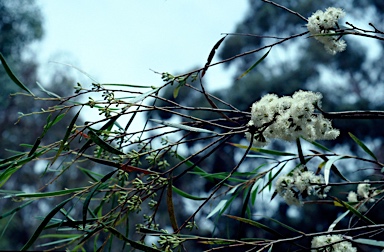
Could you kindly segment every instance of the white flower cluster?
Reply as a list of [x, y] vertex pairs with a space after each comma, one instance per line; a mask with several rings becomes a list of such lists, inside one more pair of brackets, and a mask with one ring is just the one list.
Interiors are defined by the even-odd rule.
[[291, 172], [291, 174], [280, 176], [276, 182], [275, 186], [278, 193], [281, 197], [283, 197], [287, 204], [292, 205], [302, 205], [301, 198], [305, 197], [309, 195], [314, 195], [320, 198], [326, 197], [326, 193], [330, 190], [330, 187], [321, 187], [321, 184], [324, 184], [324, 179], [322, 175], [316, 175], [310, 171], [303, 171], [299, 168], [297, 168]]
[[334, 55], [338, 52], [343, 52], [346, 48], [346, 42], [336, 36], [332, 36], [333, 33], [335, 33], [335, 27], [337, 23], [338, 19], [344, 17], [345, 13], [342, 9], [333, 7], [328, 7], [325, 12], [319, 10], [312, 14], [312, 16], [308, 18], [308, 22], [307, 27], [310, 33], [320, 42], [324, 44], [326, 51]]
[[[294, 93], [292, 97], [286, 96], [280, 98], [274, 94], [268, 94], [263, 97], [252, 105], [251, 114], [251, 119], [247, 125], [255, 130], [253, 145], [261, 147], [267, 145], [271, 139], [276, 138], [282, 139], [288, 141], [294, 141], [299, 137], [303, 137], [310, 141], [319, 140], [329, 140], [334, 139], [340, 134], [339, 130], [332, 128], [331, 121], [324, 118], [321, 114], [317, 116], [313, 115], [315, 109], [315, 105], [320, 106], [322, 95], [318, 93], [300, 90]], [[246, 135], [248, 140], [251, 140], [251, 134], [249, 131]]]
[[[369, 201], [370, 202], [374, 202], [375, 200], [376, 199], [372, 198], [380, 193], [380, 191], [374, 188], [373, 189], [369, 183], [359, 183], [357, 187], [357, 193], [353, 191], [349, 191], [347, 198], [348, 202], [353, 203], [357, 203], [361, 201], [359, 200], [364, 200], [365, 202]], [[358, 210], [362, 211], [363, 212], [367, 211], [367, 208], [363, 202], [361, 205], [360, 203]], [[364, 182], [369, 182], [369, 180], [365, 180]]]
[[[352, 247], [352, 244], [344, 239], [341, 235], [321, 235], [323, 236], [318, 236], [313, 238], [311, 244], [312, 251], [320, 251], [315, 248], [319, 248], [323, 246], [322, 251], [345, 252], [357, 252], [357, 249], [354, 247]], [[332, 245], [328, 247], [324, 247], [325, 246], [329, 244], [332, 244]]]

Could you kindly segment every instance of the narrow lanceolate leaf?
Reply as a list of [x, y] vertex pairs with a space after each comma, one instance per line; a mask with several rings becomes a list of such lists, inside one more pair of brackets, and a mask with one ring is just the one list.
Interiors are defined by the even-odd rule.
[[20, 81], [12, 71], [5, 59], [3, 55], [0, 52], [0, 59], [3, 66], [6, 72], [13, 82], [22, 89], [24, 90], [33, 96], [36, 96]]
[[184, 130], [195, 132], [204, 133], [208, 133], [217, 134], [216, 132], [204, 129], [193, 127], [181, 124], [176, 123], [172, 123], [159, 120], [155, 119], [149, 119], [152, 121], [156, 123], [162, 124], [170, 127], [177, 128]]
[[27, 193], [22, 193], [10, 194], [3, 197], [1, 198], [23, 198], [23, 199], [27, 198], [36, 199], [41, 198], [45, 198], [61, 196], [65, 195], [70, 194], [84, 190], [86, 188], [81, 187], [79, 188], [75, 188], [62, 190], [49, 192], [45, 192]]
[[[316, 154], [319, 154], [319, 157], [325, 161], [319, 164], [317, 173], [323, 168], [324, 164], [328, 162], [328, 157], [324, 155], [320, 155], [323, 154], [315, 150], [309, 150], [312, 152]], [[333, 163], [331, 166], [331, 170], [338, 176], [343, 180], [349, 182], [350, 182], [337, 168]]]
[[374, 246], [379, 247], [384, 247], [384, 241], [380, 241], [371, 239], [359, 238], [355, 239], [353, 239], [353, 242], [356, 242], [362, 244]]
[[119, 231], [112, 227], [106, 227], [106, 229], [119, 239], [124, 241], [130, 244], [132, 247], [141, 251], [150, 252], [160, 252], [160, 250], [150, 247], [146, 245], [129, 239], [119, 232]]
[[52, 92], [47, 90], [38, 82], [36, 82], [36, 83], [41, 90], [47, 94], [52, 97], [55, 97], [60, 99], [61, 97], [58, 95]]
[[200, 197], [194, 196], [183, 191], [173, 186], [172, 185], [172, 190], [181, 196], [185, 198], [187, 198], [193, 200], [204, 200], [208, 199], [206, 197], [202, 198]]
[[347, 210], [346, 212], [341, 215], [329, 226], [328, 230], [329, 232], [333, 231], [335, 226], [346, 216], [350, 213], [350, 210]]
[[112, 176], [115, 172], [114, 170], [106, 175], [96, 184], [95, 185], [93, 189], [88, 195], [85, 200], [83, 206], [83, 211], [82, 215], [83, 219], [83, 228], [85, 228], [86, 222], [87, 211], [91, 200], [93, 197], [93, 196], [102, 184], [103, 183], [112, 177]]
[[181, 87], [181, 85], [180, 85], [176, 87], [173, 92], [173, 97], [176, 98], [177, 98], [179, 91]]
[[208, 219], [214, 215], [218, 212], [224, 209], [224, 208], [228, 201], [227, 199], [222, 199], [224, 200], [221, 200], [217, 206], [212, 210], [206, 218]]
[[300, 231], [289, 226], [283, 223], [278, 221], [278, 220], [264, 216], [264, 218], [265, 218], [274, 222], [291, 231], [296, 232], [301, 234], [305, 234], [304, 232]]
[[71, 121], [68, 127], [64, 137], [61, 142], [60, 146], [55, 156], [51, 162], [51, 165], [55, 164], [54, 163], [60, 155], [64, 147], [67, 143], [67, 141], [78, 117], [82, 109], [81, 107], [80, 110], [79, 110]]
[[45, 227], [54, 216], [55, 214], [59, 212], [62, 207], [71, 200], [72, 200], [72, 197], [65, 200], [56, 206], [44, 219], [32, 236], [28, 241], [21, 249], [21, 251], [27, 251], [36, 240]]
[[174, 232], [177, 232], [178, 228], [177, 220], [174, 207], [172, 191], [172, 180], [170, 179], [168, 180], [167, 193], [167, 206], [168, 212], [170, 219], [171, 225], [173, 229]]
[[140, 102], [150, 95], [154, 93], [158, 92], [159, 88], [156, 88], [154, 89], [142, 94], [128, 100], [127, 103], [134, 104], [138, 102]]
[[112, 153], [112, 154], [121, 155], [125, 155], [125, 153], [113, 147], [107, 143], [99, 137], [93, 131], [89, 131], [88, 135], [92, 140], [92, 141], [106, 151]]
[[228, 217], [239, 221], [245, 223], [249, 224], [253, 226], [255, 226], [264, 230], [270, 233], [280, 237], [284, 237], [281, 234], [265, 225], [258, 222], [254, 221], [250, 219], [235, 216], [229, 215], [225, 215]]
[[375, 225], [377, 224], [370, 219], [361, 213], [356, 209], [348, 203], [337, 198], [331, 196], [331, 198], [332, 198], [339, 203], [349, 210], [359, 218], [360, 218], [364, 221], [369, 224]]
[[366, 153], [376, 160], [377, 160], [376, 156], [373, 153], [368, 147], [355, 136], [351, 133], [349, 132], [348, 134]]
[[335, 157], [330, 157], [326, 163], [324, 167], [324, 176], [325, 184], [327, 185], [329, 182], [330, 172], [332, 165], [333, 167], [334, 162], [338, 161], [337, 160], [345, 158], [344, 156], [333, 156]]
[[227, 37], [225, 36], [219, 40], [214, 46], [211, 50], [206, 63], [202, 72], [201, 78], [202, 77], [205, 75], [205, 74], [214, 56], [216, 51], [221, 44], [224, 40]]
[[[266, 154], [280, 156], [296, 156], [296, 154], [292, 153], [277, 151], [265, 149], [253, 147], [249, 149], [252, 150], [250, 151], [264, 153]], [[233, 143], [227, 143], [229, 144], [236, 147], [244, 149], [248, 149], [248, 145], [244, 145]]]
[[5, 213], [0, 216], [0, 219], [6, 218], [6, 217], [15, 213], [23, 208], [28, 205], [32, 203], [33, 201], [34, 200], [29, 200], [31, 201], [28, 201], [25, 203], [13, 209], [12, 210]]
[[241, 75], [236, 79], [240, 79], [246, 75], [260, 63], [266, 58], [272, 48], [271, 46], [270, 49], [256, 62]]

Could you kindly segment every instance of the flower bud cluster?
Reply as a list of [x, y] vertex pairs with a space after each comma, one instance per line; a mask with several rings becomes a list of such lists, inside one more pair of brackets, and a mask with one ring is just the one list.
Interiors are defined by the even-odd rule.
[[[315, 248], [318, 248], [323, 247], [321, 251], [325, 251], [344, 252], [357, 252], [357, 248], [353, 247], [351, 242], [347, 241], [340, 235], [324, 235], [320, 236], [317, 236], [312, 239], [311, 246], [312, 250], [310, 251], [319, 251], [321, 250]], [[324, 248], [324, 246], [328, 245], [329, 244], [333, 244], [328, 247]]]
[[[300, 90], [294, 93], [292, 97], [285, 96], [280, 98], [274, 94], [268, 94], [263, 97], [252, 105], [251, 115], [251, 119], [248, 124], [251, 130], [255, 129], [253, 145], [261, 147], [267, 145], [270, 139], [277, 138], [289, 141], [293, 141], [300, 137], [303, 137], [310, 141], [319, 140], [326, 140], [335, 139], [339, 134], [339, 130], [333, 129], [330, 121], [321, 115], [314, 115], [315, 105], [320, 106], [322, 95], [318, 93]], [[252, 134], [248, 132], [246, 136], [250, 141]]]
[[345, 13], [342, 9], [333, 7], [328, 7], [325, 12], [319, 10], [312, 14], [312, 16], [308, 18], [308, 22], [307, 27], [309, 31], [315, 38], [317, 40], [323, 44], [326, 51], [334, 55], [338, 52], [343, 52], [346, 48], [346, 42], [336, 36], [332, 36], [335, 32], [337, 25], [338, 20], [343, 17], [344, 17]]
[[299, 168], [297, 168], [287, 175], [280, 176], [275, 185], [276, 186], [276, 190], [281, 197], [283, 197], [287, 204], [292, 205], [296, 205], [300, 206], [302, 204], [301, 199], [302, 198], [310, 195], [314, 195], [320, 198], [326, 197], [326, 193], [330, 190], [330, 187], [326, 187], [322, 186], [324, 183], [324, 179], [322, 175], [316, 175], [310, 171], [304, 171]]

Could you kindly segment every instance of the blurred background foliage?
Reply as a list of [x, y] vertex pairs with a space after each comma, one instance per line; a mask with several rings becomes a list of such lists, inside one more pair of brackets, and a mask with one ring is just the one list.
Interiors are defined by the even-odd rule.
[[[382, 59], [383, 44], [366, 38], [357, 39], [350, 37], [345, 38], [348, 46], [346, 51], [334, 56], [326, 54], [321, 44], [313, 39], [300, 37], [273, 48], [267, 59], [242, 79], [237, 81], [237, 77], [263, 56], [264, 52], [253, 54], [225, 63], [229, 67], [237, 68], [231, 87], [217, 90], [213, 94], [241, 110], [249, 111], [251, 104], [267, 93], [275, 93], [279, 95], [290, 95], [299, 89], [317, 91], [323, 94], [323, 111], [364, 110], [384, 110], [384, 101], [381, 96], [384, 90], [384, 63]], [[39, 41], [44, 35], [43, 17], [35, 1], [0, 1], [0, 51], [11, 65], [17, 76], [34, 92], [40, 92], [35, 85], [39, 63], [35, 61], [29, 46]], [[218, 50], [220, 58], [224, 59], [274, 42], [273, 38], [254, 37], [250, 35], [288, 36], [303, 32], [307, 29], [303, 20], [275, 6], [258, 1], [249, 1], [249, 9], [242, 22], [238, 24], [235, 32], [239, 35], [229, 35]], [[30, 97], [9, 95], [19, 91], [1, 68], [0, 70], [1, 94], [0, 117], [1, 121], [0, 158], [5, 158], [13, 154], [7, 150], [26, 151], [19, 143], [32, 144], [39, 137], [46, 122], [44, 117], [33, 116], [24, 118], [15, 125], [20, 111], [26, 113], [39, 110], [43, 107], [47, 107], [47, 102], [34, 100]], [[270, 199], [258, 197], [259, 202], [252, 206], [248, 204], [254, 214], [269, 216], [297, 228], [306, 233], [326, 230], [340, 212], [337, 208], [328, 205], [308, 204], [301, 208], [290, 207], [284, 203], [275, 204], [269, 209]], [[342, 7], [347, 14], [345, 21], [366, 27], [369, 22], [378, 25], [383, 23], [383, 1], [315, 1], [299, 0], [295, 1], [276, 1], [308, 18], [314, 11], [331, 6]], [[323, 142], [328, 148], [334, 148], [356, 154], [361, 154], [347, 134], [349, 132], [372, 144], [373, 150], [379, 160], [383, 159], [383, 133], [380, 120], [334, 120], [334, 127], [341, 129], [341, 136], [335, 141]], [[18, 249], [25, 243], [33, 232], [38, 222], [34, 215], [44, 216], [55, 204], [56, 200], [41, 200], [11, 217], [12, 221], [5, 219], [0, 220], [0, 226], [7, 228], [0, 241], [0, 249]], [[211, 221], [200, 215], [200, 223], [210, 223], [195, 232], [201, 235], [231, 238], [248, 237], [270, 237], [265, 231], [230, 220]], [[5, 190], [36, 191], [50, 180], [41, 176], [41, 169], [36, 169], [37, 164], [29, 163], [1, 189]], [[223, 145], [214, 153], [198, 165], [210, 173], [229, 171], [238, 163], [238, 150], [229, 145]], [[162, 94], [166, 98], [187, 106], [209, 106], [206, 99], [187, 88], [181, 88], [178, 98], [173, 98], [173, 88], [169, 88]], [[50, 85], [47, 89], [62, 96], [71, 95], [75, 81], [64, 72], [52, 73]], [[176, 186], [195, 195], [204, 195], [216, 184], [207, 180], [201, 180], [188, 183], [180, 180], [176, 182]], [[71, 188], [83, 183], [84, 178], [73, 169], [63, 175], [60, 181], [51, 186], [58, 188], [65, 186]], [[67, 114], [64, 122], [55, 125], [55, 129], [45, 136], [43, 141], [50, 143], [61, 139], [74, 114]], [[363, 168], [356, 164], [346, 163], [338, 168], [354, 179], [365, 179], [370, 176], [381, 176], [381, 173], [364, 173], [364, 177], [352, 173]], [[226, 212], [235, 215], [241, 215], [243, 203], [239, 197]], [[180, 199], [178, 217], [180, 223], [188, 217], [189, 212], [179, 210], [189, 206]], [[260, 164], [256, 159], [249, 160], [242, 166], [245, 171], [254, 169]], [[199, 118], [209, 118], [209, 113], [195, 110], [185, 112]], [[153, 111], [151, 116], [168, 120], [172, 115], [159, 111]], [[348, 191], [356, 188], [338, 190], [336, 187], [333, 192], [341, 198], [345, 198]], [[368, 215], [372, 220], [382, 223], [384, 216], [373, 212]], [[278, 225], [264, 219], [260, 221], [284, 234]], [[284, 150], [287, 143], [275, 142], [269, 148]], [[4, 213], [14, 208], [14, 204], [1, 204], [0, 211]], [[186, 151], [189, 156], [199, 147], [190, 142]], [[230, 140], [237, 143], [244, 141], [244, 135], [238, 135]], [[159, 213], [165, 223], [166, 207], [162, 206]], [[156, 106], [166, 106], [165, 102], [158, 101]], [[207, 248], [199, 247], [194, 243], [194, 249]], [[196, 138], [197, 133], [189, 135]]]
[[[37, 3], [32, 0], [21, 0], [19, 1], [0, 1], [0, 51], [16, 75], [32, 92], [41, 97], [49, 97], [39, 89], [36, 83], [43, 76], [38, 76], [39, 64], [36, 60], [32, 45], [39, 42], [44, 37], [44, 18]], [[28, 144], [32, 145], [41, 134], [46, 121], [47, 115], [36, 115], [24, 117], [18, 122], [19, 113], [28, 114], [56, 104], [58, 102], [37, 100], [31, 97], [23, 95], [12, 95], [22, 90], [14, 84], [1, 65], [0, 70], [0, 81], [1, 85], [0, 94], [0, 160], [11, 156], [20, 151], [28, 151], [29, 148], [19, 144]], [[58, 202], [55, 198], [48, 200], [43, 200], [33, 203], [15, 215], [0, 220], [1, 231], [0, 250], [16, 250], [21, 248], [28, 240], [39, 222], [36, 216], [45, 216], [48, 210]], [[29, 192], [34, 192], [39, 190], [55, 176], [41, 176], [47, 165], [44, 161], [27, 163], [21, 171], [11, 178], [1, 189]], [[44, 77], [48, 81], [44, 84], [46, 89], [62, 97], [71, 95], [73, 91], [74, 79], [67, 72], [55, 71]], [[60, 124], [56, 124], [49, 133], [42, 138], [42, 143], [49, 143], [60, 140], [64, 135], [68, 124], [75, 114], [70, 111]], [[78, 175], [75, 169], [63, 175], [67, 181], [65, 186], [72, 187], [85, 178]], [[10, 200], [2, 200], [0, 207], [1, 215], [21, 204]], [[62, 187], [60, 183], [50, 186], [50, 190]], [[48, 190], [46, 187], [43, 191]]]

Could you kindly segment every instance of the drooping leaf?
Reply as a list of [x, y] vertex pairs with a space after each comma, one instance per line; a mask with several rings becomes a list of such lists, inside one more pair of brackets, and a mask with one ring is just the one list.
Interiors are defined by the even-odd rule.
[[332, 152], [330, 149], [322, 145], [321, 144], [314, 141], [308, 141], [307, 139], [303, 138], [301, 138], [308, 142], [312, 144], [320, 149], [324, 151], [331, 152]]
[[88, 135], [95, 144], [96, 144], [106, 151], [112, 153], [112, 154], [121, 155], [125, 155], [125, 153], [115, 148], [100, 138], [97, 134], [92, 131], [89, 131]]
[[176, 98], [177, 98], [179, 91], [181, 87], [181, 85], [178, 85], [178, 86], [174, 88], [173, 93], [173, 97]]
[[149, 119], [152, 121], [156, 123], [162, 124], [170, 127], [177, 128], [184, 130], [195, 132], [204, 133], [218, 134], [217, 133], [209, 130], [193, 127], [177, 123], [175, 123], [167, 122], [155, 119]]
[[348, 132], [349, 136], [363, 149], [366, 153], [376, 160], [377, 160], [377, 159], [373, 152], [361, 141], [355, 136], [352, 133]]
[[59, 204], [47, 215], [39, 226], [28, 241], [21, 249], [21, 251], [25, 251], [29, 249], [31, 246], [36, 240], [49, 222], [54, 216], [55, 214], [59, 212], [62, 207], [71, 200], [72, 200], [72, 197], [63, 201]]
[[220, 211], [224, 208], [228, 201], [227, 199], [224, 199], [220, 201], [218, 205], [217, 203], [217, 206], [210, 212], [206, 218], [208, 219]]
[[[333, 163], [331, 166], [331, 170], [339, 177], [343, 180], [349, 182], [350, 182], [337, 168]], [[318, 172], [320, 171], [329, 160], [327, 156], [323, 155], [319, 155], [319, 157], [325, 161], [325, 162], [320, 163], [318, 168]], [[323, 154], [315, 150], [309, 150], [312, 152], [316, 154]]]
[[49, 192], [45, 192], [27, 193], [20, 193], [10, 194], [2, 197], [5, 198], [30, 198], [34, 199], [45, 198], [61, 196], [65, 195], [70, 194], [84, 190], [86, 188], [81, 187], [79, 188], [74, 188], [56, 191]]
[[36, 82], [36, 83], [41, 90], [47, 94], [52, 97], [55, 97], [60, 99], [61, 97], [58, 95], [52, 92], [47, 90], [38, 82]]
[[65, 146], [75, 124], [80, 113], [82, 109], [81, 107], [80, 110], [77, 112], [67, 128], [66, 132], [63, 139], [62, 138], [61, 143], [58, 150], [57, 151], [55, 156], [51, 162], [50, 166], [51, 164], [52, 166], [60, 155]]
[[172, 179], [168, 179], [167, 192], [167, 207], [168, 213], [172, 227], [174, 232], [177, 232], [178, 228], [177, 220], [175, 210], [173, 201], [172, 186]]
[[119, 232], [119, 231], [112, 227], [106, 227], [111, 233], [119, 239], [124, 241], [130, 244], [132, 247], [141, 251], [148, 252], [161, 252], [161, 250], [156, 249], [152, 247], [150, 247], [146, 245], [129, 239]]
[[260, 63], [267, 57], [272, 48], [271, 46], [270, 49], [256, 62], [242, 74], [237, 78], [238, 80], [245, 76], [246, 75]]
[[216, 51], [219, 47], [226, 37], [225, 35], [224, 37], [219, 40], [214, 46], [211, 50], [209, 56], [208, 55], [207, 61], [202, 72], [201, 77], [205, 77], [204, 76], [214, 56]]
[[380, 241], [371, 239], [359, 238], [355, 239], [353, 239], [353, 242], [356, 242], [362, 244], [373, 246], [380, 247], [384, 247], [384, 241]]
[[332, 198], [336, 201], [342, 205], [348, 210], [354, 214], [358, 217], [365, 221], [365, 222], [369, 224], [376, 225], [376, 223], [371, 220], [363, 214], [361, 213], [347, 202], [341, 200], [335, 197], [329, 196]]
[[334, 162], [338, 161], [337, 160], [345, 158], [344, 156], [333, 156], [335, 157], [330, 157], [326, 163], [325, 162], [324, 171], [324, 176], [325, 184], [327, 185], [329, 182], [330, 172], [332, 165], [333, 167]]
[[346, 212], [342, 214], [329, 226], [328, 230], [329, 232], [333, 231], [334, 227], [346, 216], [350, 213], [350, 210], [347, 210]]
[[239, 221], [245, 223], [249, 224], [253, 226], [255, 226], [264, 230], [279, 237], [283, 237], [283, 235], [282, 235], [276, 231], [265, 225], [250, 219], [235, 216], [229, 215], [225, 215], [228, 217]]
[[135, 97], [128, 100], [127, 103], [131, 104], [135, 104], [141, 101], [150, 95], [159, 91], [159, 88], [155, 88], [155, 89], [149, 91]]
[[281, 226], [291, 231], [296, 232], [301, 234], [305, 234], [305, 233], [289, 226], [275, 219], [269, 217], [263, 216], [265, 218], [276, 223]]
[[33, 200], [30, 200], [21, 205], [1, 215], [0, 214], [0, 219], [2, 219], [8, 217], [8, 216], [13, 214], [27, 206], [33, 202]]
[[12, 71], [5, 59], [1, 52], [0, 53], [0, 60], [6, 72], [12, 81], [18, 86], [22, 89], [24, 90], [33, 96], [36, 96], [20, 81]]
[[172, 186], [172, 190], [176, 193], [185, 198], [198, 201], [202, 200], [206, 200], [207, 199], [206, 197], [202, 198], [200, 197], [194, 196], [183, 191], [179, 189], [174, 186]]
[[86, 218], [88, 209], [90, 202], [93, 197], [93, 196], [102, 184], [110, 178], [112, 177], [112, 176], [116, 171], [116, 170], [107, 174], [101, 179], [99, 183], [95, 184], [92, 190], [88, 195], [85, 200], [83, 204], [83, 210], [82, 214], [83, 220], [83, 228], [85, 228], [86, 222]]
[[[272, 150], [263, 149], [261, 148], [251, 147], [250, 150], [254, 152], [258, 152], [267, 154], [271, 155], [282, 156], [297, 156], [297, 154], [285, 152], [278, 151]], [[247, 145], [243, 145], [234, 143], [227, 143], [229, 144], [236, 147], [243, 149], [248, 149], [248, 147]]]

